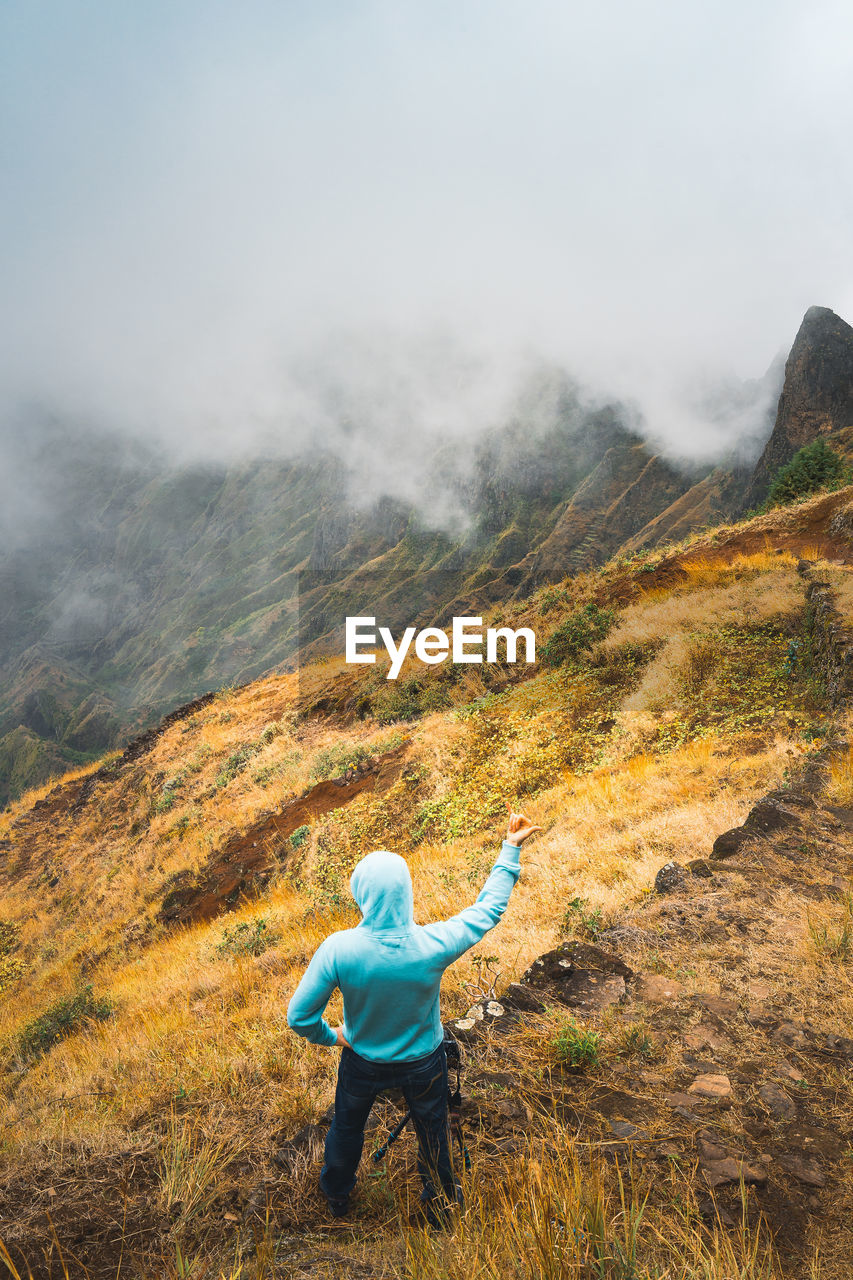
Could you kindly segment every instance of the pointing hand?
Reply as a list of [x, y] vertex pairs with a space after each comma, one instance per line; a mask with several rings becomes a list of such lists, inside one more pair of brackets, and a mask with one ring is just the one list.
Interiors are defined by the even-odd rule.
[[508, 842], [520, 847], [533, 833], [541, 830], [540, 826], [532, 824], [529, 818], [522, 813], [517, 813], [512, 810], [511, 804], [507, 801], [507, 807], [509, 811], [507, 837]]

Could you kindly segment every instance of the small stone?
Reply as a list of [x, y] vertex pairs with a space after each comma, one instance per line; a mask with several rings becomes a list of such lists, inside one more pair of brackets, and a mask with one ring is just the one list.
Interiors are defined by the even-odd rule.
[[695, 998], [698, 1004], [711, 1014], [719, 1018], [725, 1018], [733, 1016], [738, 1013], [739, 1005], [737, 1000], [712, 993], [703, 992], [697, 994]]
[[731, 1213], [723, 1206], [719, 1205], [709, 1197], [698, 1200], [698, 1208], [701, 1216], [707, 1220], [714, 1221], [718, 1221], [723, 1225], [731, 1227], [736, 1225], [735, 1220]]
[[781, 1023], [774, 1032], [772, 1038], [776, 1043], [780, 1043], [792, 1048], [801, 1049], [807, 1047], [808, 1041], [802, 1029], [793, 1023]]
[[625, 1140], [633, 1139], [638, 1140], [644, 1140], [648, 1138], [648, 1134], [638, 1127], [626, 1121], [618, 1120], [609, 1121], [611, 1130], [616, 1137]]
[[738, 852], [741, 846], [749, 837], [750, 833], [739, 827], [727, 831], [718, 836], [714, 842], [710, 858], [715, 861], [721, 861], [731, 857]]
[[678, 862], [670, 861], [660, 868], [655, 878], [654, 889], [660, 895], [677, 892], [684, 887], [686, 877], [685, 870]]
[[688, 1094], [692, 1094], [708, 1098], [722, 1098], [730, 1096], [732, 1092], [732, 1087], [728, 1075], [704, 1074], [697, 1077], [687, 1090]]
[[655, 1072], [642, 1069], [639, 1073], [639, 1080], [645, 1085], [657, 1086], [665, 1083], [667, 1077], [659, 1072]]
[[644, 975], [640, 974], [634, 984], [634, 993], [637, 998], [648, 1004], [662, 1004], [678, 998], [683, 991], [683, 984], [676, 979], [654, 974]]
[[703, 1100], [685, 1093], [676, 1091], [664, 1094], [664, 1100], [667, 1104], [675, 1109], [692, 1107]]
[[745, 1184], [753, 1184], [767, 1182], [767, 1172], [762, 1169], [756, 1169], [733, 1157], [729, 1156], [723, 1159], [714, 1161], [700, 1161], [704, 1178], [711, 1189], [725, 1184], [738, 1182], [742, 1179]]
[[801, 1070], [797, 1069], [784, 1059], [776, 1068], [776, 1074], [781, 1077], [797, 1083], [802, 1082], [804, 1078]]
[[825, 1186], [825, 1176], [821, 1167], [816, 1160], [809, 1159], [796, 1152], [778, 1157], [779, 1164], [798, 1181], [806, 1185], [821, 1188]]
[[795, 1104], [784, 1090], [772, 1082], [767, 1082], [759, 1088], [758, 1093], [760, 1099], [772, 1114], [780, 1118], [792, 1118], [796, 1112]]
[[698, 1138], [697, 1134], [698, 1142], [698, 1148], [700, 1160], [706, 1163], [711, 1162], [717, 1162], [730, 1158], [731, 1152], [724, 1146], [707, 1138]]
[[712, 1026], [705, 1024], [700, 1024], [684, 1035], [683, 1040], [685, 1047], [690, 1050], [697, 1052], [707, 1049], [717, 1052], [723, 1052], [732, 1047], [731, 1042], [723, 1036]]
[[489, 1017], [496, 1018], [502, 1017], [505, 1012], [504, 1007], [499, 1003], [495, 1001], [489, 1001], [486, 1005], [485, 1012]]

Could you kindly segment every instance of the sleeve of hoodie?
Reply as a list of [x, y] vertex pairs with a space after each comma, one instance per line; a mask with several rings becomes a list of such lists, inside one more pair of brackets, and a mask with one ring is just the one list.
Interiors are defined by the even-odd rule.
[[450, 919], [424, 926], [425, 932], [442, 944], [447, 964], [451, 963], [474, 945], [498, 923], [507, 905], [510, 894], [520, 874], [520, 847], [504, 840], [500, 853], [484, 886], [475, 903]]
[[327, 938], [315, 953], [288, 1005], [287, 1014], [288, 1026], [299, 1035], [318, 1045], [332, 1046], [337, 1043], [336, 1034], [322, 1016], [331, 995], [338, 983], [332, 938]]

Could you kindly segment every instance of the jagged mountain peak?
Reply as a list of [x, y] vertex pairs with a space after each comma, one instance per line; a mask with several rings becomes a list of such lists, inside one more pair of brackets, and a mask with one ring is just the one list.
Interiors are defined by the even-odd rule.
[[853, 424], [853, 328], [828, 307], [812, 306], [806, 311], [785, 365], [785, 376], [774, 428], [754, 471], [746, 495], [747, 508], [761, 501], [775, 472], [792, 458], [799, 449], [816, 439], [838, 433]]

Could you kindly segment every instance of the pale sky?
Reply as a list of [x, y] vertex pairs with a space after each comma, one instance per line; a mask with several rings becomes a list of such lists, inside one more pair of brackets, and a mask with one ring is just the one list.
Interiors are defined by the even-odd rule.
[[835, 0], [716, 0], [713, 4], [674, 0], [487, 0], [394, 1], [191, 0], [5, 0], [0, 9], [0, 411], [7, 432], [20, 404], [38, 404], [76, 421], [96, 420], [205, 451], [236, 443], [292, 449], [339, 430], [340, 416], [378, 425], [384, 441], [445, 429], [471, 439], [499, 419], [525, 370], [542, 358], [568, 369], [596, 394], [628, 397], [644, 413], [651, 434], [686, 452], [741, 430], [710, 425], [694, 402], [705, 384], [760, 376], [793, 339], [805, 308], [816, 302], [853, 320], [853, 8]]

